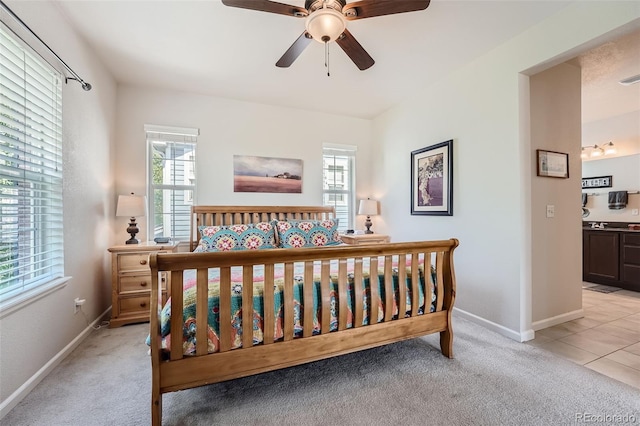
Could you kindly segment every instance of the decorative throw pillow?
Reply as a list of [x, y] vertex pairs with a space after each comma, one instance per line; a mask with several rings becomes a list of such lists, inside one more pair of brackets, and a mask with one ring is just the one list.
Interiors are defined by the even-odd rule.
[[314, 220], [298, 220], [274, 221], [278, 235], [280, 248], [289, 248], [316, 247], [339, 245], [341, 242], [337, 229], [339, 220], [337, 218], [320, 221]]
[[199, 229], [201, 236], [200, 242], [195, 251], [203, 251], [207, 252], [218, 251], [248, 250], [276, 248], [275, 235], [275, 230], [273, 225], [268, 222], [260, 222], [253, 224], [246, 224], [222, 226], [200, 226]]

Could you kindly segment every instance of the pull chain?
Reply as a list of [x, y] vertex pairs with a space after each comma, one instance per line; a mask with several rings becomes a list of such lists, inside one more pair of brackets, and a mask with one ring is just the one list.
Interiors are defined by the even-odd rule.
[[330, 76], [329, 57], [329, 46], [327, 41], [325, 41], [325, 66], [327, 69], [327, 74], [328, 78]]

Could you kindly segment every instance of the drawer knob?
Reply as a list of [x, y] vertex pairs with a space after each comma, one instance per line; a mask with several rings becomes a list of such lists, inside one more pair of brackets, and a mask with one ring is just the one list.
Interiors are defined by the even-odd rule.
[[161, 279], [162, 282], [165, 282], [166, 280], [167, 279], [163, 276]]
[[146, 308], [146, 302], [141, 302], [140, 305], [140, 307], [144, 308], [145, 306]]
[[147, 260], [143, 260], [145, 259], [141, 260], [140, 259], [140, 263], [141, 265], [145, 265], [147, 264]]
[[147, 286], [147, 282], [145, 281], [144, 281], [140, 283], [140, 286], [144, 287]]

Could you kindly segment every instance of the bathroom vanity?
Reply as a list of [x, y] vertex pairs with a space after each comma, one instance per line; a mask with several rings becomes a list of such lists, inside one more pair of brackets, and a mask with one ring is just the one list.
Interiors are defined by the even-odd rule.
[[589, 222], [584, 222], [583, 233], [583, 281], [614, 286], [630, 290], [640, 291], [640, 229], [631, 229], [627, 223], [612, 223], [604, 224], [601, 228], [598, 222], [594, 228]]

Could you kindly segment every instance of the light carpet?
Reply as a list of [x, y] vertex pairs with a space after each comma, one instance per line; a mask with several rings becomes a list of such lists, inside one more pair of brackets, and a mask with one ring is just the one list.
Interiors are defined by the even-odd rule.
[[[454, 360], [440, 354], [437, 334], [296, 367], [204, 387], [164, 395], [163, 425], [374, 425], [562, 425], [586, 423], [585, 419], [602, 419], [602, 424], [640, 423], [640, 391], [533, 346], [513, 341], [454, 315]], [[150, 425], [150, 361], [144, 339], [148, 331], [147, 323], [95, 331], [15, 408], [0, 423], [10, 425]]]

